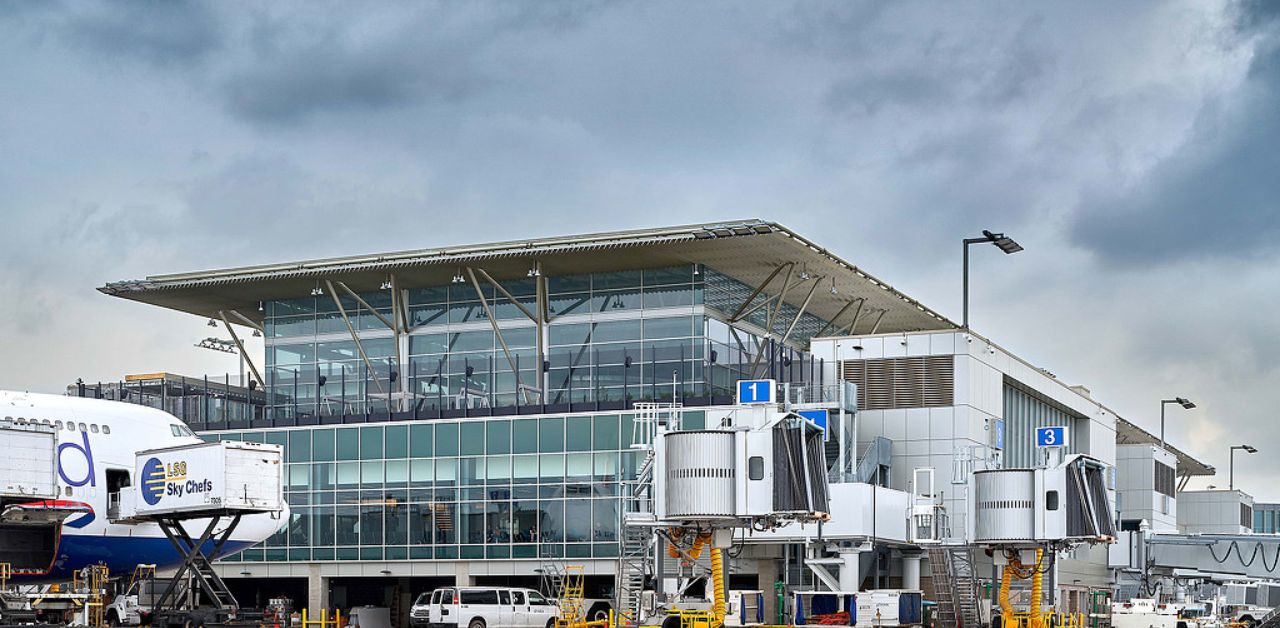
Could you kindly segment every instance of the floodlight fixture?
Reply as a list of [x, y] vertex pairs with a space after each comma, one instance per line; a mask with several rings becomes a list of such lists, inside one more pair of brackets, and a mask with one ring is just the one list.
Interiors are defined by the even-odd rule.
[[983, 230], [983, 234], [987, 240], [991, 242], [1007, 254], [1015, 253], [1024, 250], [1023, 247], [1011, 238], [1002, 233], [994, 233], [988, 230]]

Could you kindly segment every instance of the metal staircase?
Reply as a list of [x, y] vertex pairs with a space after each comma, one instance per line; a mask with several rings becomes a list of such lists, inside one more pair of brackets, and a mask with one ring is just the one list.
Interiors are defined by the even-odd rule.
[[938, 601], [938, 616], [936, 624], [940, 628], [979, 628], [980, 622], [978, 599], [978, 585], [970, 546], [942, 545], [930, 547], [928, 551], [934, 594]]
[[654, 561], [655, 541], [651, 526], [654, 521], [652, 505], [652, 477], [654, 461], [654, 453], [651, 447], [646, 447], [646, 456], [624, 502], [621, 515], [620, 535], [621, 543], [618, 562], [614, 607], [631, 624], [640, 617], [644, 588]]
[[644, 588], [649, 578], [661, 576], [651, 573], [655, 560], [656, 543], [654, 531], [653, 479], [655, 456], [652, 444], [659, 428], [679, 429], [681, 404], [640, 402], [633, 405], [636, 411], [629, 443], [630, 448], [645, 455], [635, 478], [624, 486], [624, 497], [620, 515], [620, 544], [613, 604], [623, 623], [636, 623], [641, 616]]

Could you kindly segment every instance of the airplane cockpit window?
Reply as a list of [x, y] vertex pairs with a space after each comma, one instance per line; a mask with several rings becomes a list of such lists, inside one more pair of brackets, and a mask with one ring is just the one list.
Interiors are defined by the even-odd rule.
[[188, 436], [192, 437], [197, 436], [185, 425], [175, 424], [171, 424], [171, 431], [174, 436]]

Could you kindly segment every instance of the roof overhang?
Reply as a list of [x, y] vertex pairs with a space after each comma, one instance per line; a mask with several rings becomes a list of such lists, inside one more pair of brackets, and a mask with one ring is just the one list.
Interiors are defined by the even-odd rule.
[[[956, 329], [956, 324], [874, 277], [779, 224], [758, 220], [737, 221], [450, 247], [153, 276], [141, 280], [113, 282], [98, 289], [106, 294], [215, 319], [220, 311], [235, 311], [259, 323], [263, 319], [257, 305], [262, 301], [307, 297], [320, 280], [342, 281], [356, 292], [374, 292], [394, 273], [399, 288], [446, 285], [462, 267], [480, 267], [498, 280], [523, 279], [536, 261], [546, 277], [689, 264], [708, 266], [753, 287], [763, 283], [781, 264], [794, 263], [794, 272], [822, 278], [807, 311], [828, 321], [842, 311], [852, 300], [865, 299], [862, 309], [884, 313], [877, 328], [882, 332]], [[801, 284], [787, 293], [786, 301], [799, 307], [813, 285]], [[783, 281], [779, 277], [767, 294], [776, 294]]]
[[[1117, 445], [1134, 444], [1151, 444], [1160, 447], [1160, 438], [1146, 431], [1134, 424], [1117, 416], [1116, 423], [1116, 441]], [[1212, 476], [1216, 474], [1216, 470], [1213, 466], [1198, 460], [1166, 442], [1163, 448], [1176, 455], [1178, 467], [1177, 471], [1179, 476]]]

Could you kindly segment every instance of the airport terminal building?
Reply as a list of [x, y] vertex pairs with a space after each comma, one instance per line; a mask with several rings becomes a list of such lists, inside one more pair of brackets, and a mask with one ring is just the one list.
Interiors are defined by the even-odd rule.
[[[467, 246], [148, 277], [101, 287], [106, 294], [194, 314], [225, 330], [236, 346], [247, 332], [265, 336], [265, 355], [245, 355], [249, 386], [160, 374], [132, 380], [135, 401], [151, 398], [208, 438], [283, 444], [290, 519], [265, 545], [220, 561], [220, 573], [261, 597], [287, 592], [314, 608], [363, 604], [405, 606], [410, 596], [452, 582], [533, 585], [547, 561], [585, 565], [595, 596], [606, 597], [619, 568], [622, 493], [639, 468], [634, 422], [646, 403], [679, 404], [687, 430], [716, 423], [732, 410], [735, 381], [768, 377], [820, 400], [845, 381], [857, 385], [857, 400], [831, 415], [830, 480], [911, 492], [914, 469], [933, 468], [938, 498], [953, 514], [950, 536], [964, 538], [965, 474], [975, 469], [1038, 465], [1028, 434], [1042, 425], [1071, 425], [1070, 453], [1087, 453], [1116, 466], [1117, 443], [1155, 440], [1078, 389], [1069, 387], [775, 222], [744, 221]], [[828, 549], [852, 556], [858, 576], [888, 585], [919, 584], [920, 550], [911, 545], [904, 515], [887, 514], [888, 526], [852, 529]], [[781, 548], [753, 547], [737, 560], [731, 587], [770, 590], [775, 580], [811, 583], [803, 538], [788, 539]], [[1084, 552], [1064, 562], [1060, 590], [1110, 590], [1106, 554]], [[1213, 472], [1176, 451], [1179, 476]], [[834, 517], [869, 505], [833, 501]], [[858, 562], [858, 536], [878, 547]]]

